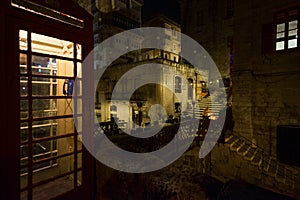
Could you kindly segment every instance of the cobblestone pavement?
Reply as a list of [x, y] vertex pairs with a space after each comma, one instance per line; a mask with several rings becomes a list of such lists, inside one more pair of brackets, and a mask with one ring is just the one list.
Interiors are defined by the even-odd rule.
[[293, 200], [291, 198], [278, 194], [272, 192], [244, 182], [234, 180], [224, 183], [212, 177], [200, 173], [191, 166], [184, 164], [184, 159], [181, 158], [169, 166], [155, 172], [140, 174], [129, 174], [115, 171], [110, 169], [112, 172], [103, 185], [102, 190], [98, 189], [99, 192], [97, 200], [229, 200], [264, 200], [268, 199], [277, 200]]
[[202, 200], [215, 199], [222, 185], [222, 183], [212, 178], [200, 174], [190, 167], [182, 164], [181, 160], [179, 160], [167, 167], [158, 171], [144, 174], [128, 174], [120, 172], [115, 172], [109, 178], [98, 194], [98, 200], [163, 200]]

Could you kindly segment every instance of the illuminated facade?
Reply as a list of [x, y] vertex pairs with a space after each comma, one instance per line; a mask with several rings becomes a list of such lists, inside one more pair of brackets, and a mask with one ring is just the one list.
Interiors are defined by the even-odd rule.
[[[94, 17], [94, 38], [95, 46], [110, 37], [125, 30], [127, 30], [141, 27], [141, 8], [143, 4], [143, 0], [93, 0], [92, 3], [92, 13]], [[142, 37], [137, 34], [127, 36], [131, 38], [128, 41], [127, 38], [121, 38], [117, 41], [114, 41], [111, 46], [104, 49], [95, 51], [95, 58], [97, 58], [95, 64], [95, 68], [109, 64], [108, 62], [112, 57], [109, 52], [113, 49], [114, 50], [124, 48], [128, 49], [140, 47], [142, 41]], [[138, 61], [140, 52], [136, 51], [136, 52], [128, 54], [120, 59], [119, 58], [119, 62], [127, 62]]]
[[[181, 29], [180, 25], [163, 15], [157, 15], [145, 20], [144, 19], [143, 26], [146, 27], [153, 27], [151, 26], [165, 28], [165, 33], [166, 37], [164, 41], [163, 42], [162, 41], [163, 45], [162, 47], [163, 51], [159, 50], [159, 49], [151, 51], [147, 51], [147, 52], [143, 54], [143, 59], [163, 58], [167, 60], [171, 60], [175, 62], [180, 62], [181, 44], [181, 36], [180, 38]], [[149, 37], [149, 40], [155, 40], [157, 39], [153, 36], [153, 38]]]
[[[102, 77], [102, 81], [98, 86], [98, 92], [96, 101], [98, 105], [97, 112], [99, 122], [105, 122], [109, 121], [114, 117], [121, 121], [127, 129], [133, 129], [141, 126], [143, 127], [150, 123], [149, 111], [152, 105], [159, 104], [163, 106], [166, 110], [166, 115], [159, 119], [160, 123], [168, 119], [177, 120], [181, 119], [181, 110], [187, 116], [193, 116], [193, 110], [196, 103], [202, 99], [203, 80], [207, 77], [204, 70], [201, 75], [194, 67], [189, 64], [182, 61], [180, 57], [180, 53], [181, 49], [180, 26], [176, 23], [164, 16], [157, 16], [144, 22], [144, 26], [156, 26], [165, 28], [166, 39], [162, 42], [163, 46], [159, 49], [142, 50], [137, 56], [139, 61], [128, 63], [115, 62], [110, 68], [109, 72]], [[153, 73], [153, 69], [149, 68], [149, 72], [145, 71], [145, 74], [153, 75], [159, 84], [155, 85], [147, 85], [139, 89], [134, 87], [143, 79], [137, 78], [122, 81], [122, 91], [119, 91], [118, 101], [115, 101], [113, 106], [110, 99], [114, 87], [124, 73], [142, 64], [153, 63], [167, 65]], [[131, 90], [137, 90], [132, 97], [130, 106], [123, 97]], [[169, 85], [174, 92], [170, 91], [164, 86]], [[185, 100], [179, 101], [176, 95]], [[156, 38], [147, 38], [150, 40]], [[132, 118], [134, 123], [130, 122]]]

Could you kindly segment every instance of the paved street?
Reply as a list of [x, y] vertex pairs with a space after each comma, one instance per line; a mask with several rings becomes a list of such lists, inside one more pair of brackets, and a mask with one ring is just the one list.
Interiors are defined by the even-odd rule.
[[[212, 177], [200, 173], [188, 165], [183, 164], [185, 159], [181, 158], [169, 166], [155, 172], [140, 174], [130, 174], [114, 171], [106, 181], [102, 191], [98, 191], [98, 195], [97, 200], [223, 200], [227, 199], [234, 200], [264, 200], [268, 199], [277, 200], [292, 200], [292, 198], [286, 197], [244, 182], [238, 181], [229, 181], [224, 184], [224, 183]], [[105, 166], [103, 169], [107, 169]]]

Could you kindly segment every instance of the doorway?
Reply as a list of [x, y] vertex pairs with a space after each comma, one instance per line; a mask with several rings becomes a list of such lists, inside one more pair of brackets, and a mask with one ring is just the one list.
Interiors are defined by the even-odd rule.
[[[19, 30], [19, 39], [20, 97], [20, 179], [21, 199], [26, 199], [31, 196], [35, 199], [42, 199], [51, 198], [70, 191], [74, 189], [82, 184], [82, 145], [77, 130], [75, 129], [73, 115], [77, 115], [81, 114], [76, 107], [81, 107], [81, 102], [77, 100], [79, 98], [73, 98], [74, 81], [76, 77], [81, 78], [82, 71], [81, 58], [81, 44], [71, 42], [24, 30]], [[77, 105], [74, 109], [72, 104]], [[76, 95], [81, 95], [78, 91]]]
[[5, 148], [9, 154], [10, 159], [6, 161], [6, 165], [11, 167], [6, 171], [3, 182], [10, 182], [6, 187], [6, 192], [3, 196], [7, 199], [37, 200], [42, 199], [79, 199], [93, 197], [93, 160], [81, 142], [82, 130], [74, 125], [74, 116], [82, 115], [83, 105], [83, 91], [85, 75], [89, 74], [92, 68], [82, 66], [83, 59], [92, 48], [93, 35], [91, 22], [92, 18], [82, 9], [71, 1], [47, 1], [43, 2], [34, 0], [28, 1], [16, 0], [2, 2], [2, 6], [7, 8], [5, 15], [5, 32], [1, 32], [1, 41], [8, 48], [1, 57], [4, 65], [7, 78], [1, 79], [2, 84], [12, 86], [8, 88], [2, 88], [7, 95], [6, 99], [14, 99], [6, 102], [8, 122], [5, 126], [5, 130], [9, 130], [10, 134], [6, 136], [5, 142], [1, 142], [1, 146]]

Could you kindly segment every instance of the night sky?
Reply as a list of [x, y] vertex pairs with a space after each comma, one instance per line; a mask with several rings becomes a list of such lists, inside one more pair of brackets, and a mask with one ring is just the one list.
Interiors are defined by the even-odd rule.
[[142, 15], [143, 19], [151, 17], [152, 15], [159, 14], [163, 14], [168, 17], [175, 21], [175, 22], [180, 23], [180, 14], [179, 5], [177, 0], [144, 0], [144, 5], [142, 8]]

